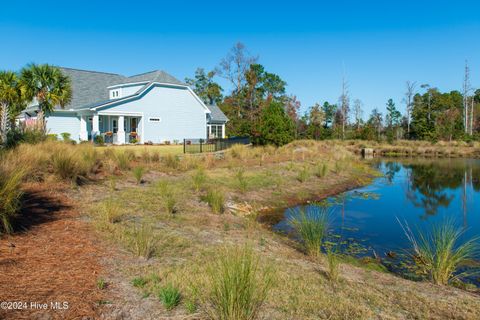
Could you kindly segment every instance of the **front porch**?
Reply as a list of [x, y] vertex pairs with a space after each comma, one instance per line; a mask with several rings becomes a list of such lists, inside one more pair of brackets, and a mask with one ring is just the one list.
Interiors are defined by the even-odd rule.
[[80, 120], [80, 141], [91, 141], [95, 142], [96, 137], [101, 136], [106, 144], [118, 144], [143, 143], [143, 116], [139, 114], [131, 114], [127, 115], [119, 114], [107, 114], [97, 113], [99, 114], [87, 115], [81, 115]]

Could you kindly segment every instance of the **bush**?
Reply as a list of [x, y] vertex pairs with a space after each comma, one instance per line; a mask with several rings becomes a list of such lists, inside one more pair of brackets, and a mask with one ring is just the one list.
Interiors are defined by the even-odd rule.
[[159, 290], [158, 296], [160, 300], [166, 308], [168, 310], [170, 310], [174, 308], [179, 304], [181, 299], [181, 295], [179, 289], [172, 284], [168, 284], [168, 285], [164, 287]]
[[262, 110], [261, 121], [259, 130], [260, 132], [259, 143], [264, 145], [271, 144], [278, 146], [284, 145], [292, 141], [295, 136], [295, 125], [291, 119], [284, 110], [283, 106], [279, 103], [271, 102], [267, 107]]
[[65, 142], [70, 142], [71, 140], [71, 134], [67, 132], [64, 132], [60, 134], [62, 136], [62, 140]]
[[464, 232], [464, 230], [456, 225], [452, 220], [446, 219], [441, 223], [433, 225], [431, 230], [425, 232], [418, 229], [418, 233], [414, 234], [405, 222], [405, 226], [400, 223], [406, 235], [412, 246], [412, 252], [411, 257], [419, 269], [429, 276], [433, 283], [441, 285], [447, 285], [451, 280], [458, 279], [466, 275], [466, 273], [455, 274], [460, 265], [476, 257], [478, 246], [477, 242], [478, 238], [467, 240], [460, 244], [459, 243]]
[[0, 168], [0, 233], [12, 233], [11, 221], [17, 214], [20, 208], [20, 200], [23, 194], [20, 188], [21, 183], [24, 175], [24, 171], [20, 169], [15, 169], [11, 171], [1, 167]]
[[132, 172], [137, 184], [141, 184], [143, 180], [142, 179], [145, 172], [145, 168], [140, 166], [138, 166], [134, 168]]
[[98, 145], [103, 146], [105, 144], [104, 137], [101, 135], [96, 135], [94, 138], [94, 143]]
[[215, 189], [210, 189], [207, 193], [203, 198], [202, 200], [207, 202], [212, 209], [213, 212], [219, 214], [219, 213], [223, 213], [225, 208], [225, 198], [223, 192], [219, 190]]
[[301, 209], [297, 212], [292, 211], [291, 219], [289, 217], [289, 224], [296, 232], [304, 244], [307, 254], [316, 257], [320, 256], [323, 241], [327, 233], [329, 224], [329, 215], [327, 208], [315, 206], [309, 208], [308, 212], [305, 212], [305, 209]]
[[243, 248], [234, 248], [229, 250], [225, 250], [213, 264], [209, 271], [209, 278], [212, 288], [207, 301], [207, 313], [211, 319], [228, 320], [232, 319], [237, 320], [246, 320], [255, 319], [268, 294], [273, 282], [272, 271], [270, 268], [261, 269], [259, 259], [250, 247]]

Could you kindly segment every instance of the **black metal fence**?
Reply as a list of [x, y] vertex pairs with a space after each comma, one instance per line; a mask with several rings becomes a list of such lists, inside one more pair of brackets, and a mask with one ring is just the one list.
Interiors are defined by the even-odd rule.
[[246, 145], [250, 144], [250, 137], [232, 137], [234, 138], [222, 139], [184, 139], [183, 144], [184, 153], [197, 153], [214, 152], [223, 150], [227, 149], [236, 144], [241, 144]]

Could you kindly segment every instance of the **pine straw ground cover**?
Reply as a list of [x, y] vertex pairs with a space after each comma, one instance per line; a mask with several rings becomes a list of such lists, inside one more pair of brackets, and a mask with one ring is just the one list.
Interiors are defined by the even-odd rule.
[[[25, 192], [24, 205], [20, 219], [14, 224], [18, 232], [0, 239], [0, 301], [27, 301], [27, 308], [23, 310], [0, 310], [0, 319], [81, 319], [98, 315], [98, 305], [104, 297], [103, 292], [96, 287], [96, 280], [102, 270], [98, 260], [103, 253], [88, 224], [79, 219], [79, 214], [73, 203], [62, 194], [64, 185], [59, 185], [55, 188], [37, 184], [29, 184], [23, 187]], [[68, 310], [50, 310], [50, 302], [68, 302]], [[39, 310], [31, 307], [29, 302], [48, 303], [48, 310]]]

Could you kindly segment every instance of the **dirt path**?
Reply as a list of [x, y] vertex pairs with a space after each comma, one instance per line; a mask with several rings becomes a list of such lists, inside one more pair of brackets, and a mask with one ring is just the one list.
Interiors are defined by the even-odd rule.
[[[101, 244], [96, 240], [87, 223], [79, 219], [79, 212], [73, 207], [73, 202], [53, 188], [47, 189], [46, 184], [38, 185], [25, 186], [24, 207], [16, 224], [17, 231], [14, 235], [0, 239], [0, 301], [20, 301], [22, 310], [5, 310], [3, 304], [0, 313], [0, 319], [91, 319], [97, 316], [99, 311], [98, 305], [103, 298], [103, 292], [97, 288], [96, 284], [101, 272], [100, 260], [101, 254]], [[56, 310], [54, 302], [58, 302]]]

